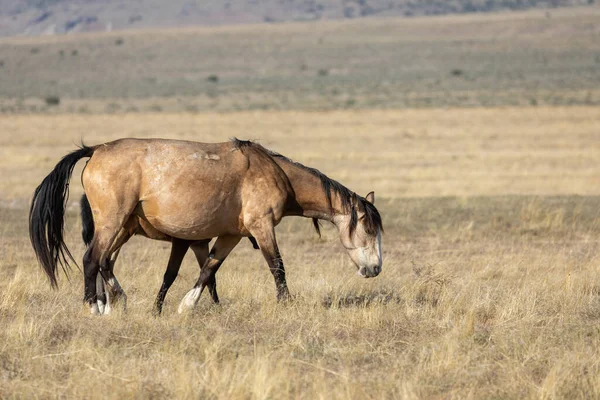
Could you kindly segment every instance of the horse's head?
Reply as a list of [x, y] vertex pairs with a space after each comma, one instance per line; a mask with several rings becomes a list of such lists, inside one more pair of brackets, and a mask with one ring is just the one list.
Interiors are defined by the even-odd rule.
[[374, 205], [374, 193], [370, 192], [364, 199], [357, 195], [352, 201], [352, 207], [349, 214], [337, 215], [335, 222], [339, 230], [341, 242], [346, 249], [350, 257], [357, 267], [359, 275], [365, 278], [376, 277], [381, 271], [382, 266], [381, 235], [383, 230], [380, 215]]

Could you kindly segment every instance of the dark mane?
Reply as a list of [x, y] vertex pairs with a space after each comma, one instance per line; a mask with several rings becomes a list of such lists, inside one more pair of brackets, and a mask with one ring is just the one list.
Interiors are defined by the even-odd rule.
[[248, 140], [241, 140], [235, 137], [231, 139], [231, 141], [235, 148], [242, 150], [242, 149], [246, 148], [251, 147], [256, 144], [252, 141]]
[[[342, 204], [342, 209], [350, 214], [350, 219], [349, 232], [351, 236], [354, 232], [358, 222], [358, 216], [355, 205], [363, 206], [364, 211], [364, 215], [363, 219], [366, 232], [371, 235], [376, 235], [379, 229], [383, 232], [381, 216], [375, 206], [363, 197], [355, 193], [340, 183], [328, 177], [317, 169], [309, 167], [294, 161], [276, 152], [267, 149], [251, 141], [246, 141], [233, 138], [232, 141], [235, 147], [241, 150], [247, 147], [258, 147], [265, 151], [269, 156], [286, 161], [306, 171], [319, 178], [329, 206], [330, 211], [333, 215], [332, 196], [337, 194]], [[316, 218], [312, 218], [315, 229], [320, 236], [319, 222]]]

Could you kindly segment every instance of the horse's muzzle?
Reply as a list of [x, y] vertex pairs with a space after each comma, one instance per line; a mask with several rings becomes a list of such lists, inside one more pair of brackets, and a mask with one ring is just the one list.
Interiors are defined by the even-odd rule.
[[376, 266], [359, 268], [358, 273], [361, 277], [366, 278], [372, 278], [378, 276], [381, 271], [381, 266], [377, 265]]

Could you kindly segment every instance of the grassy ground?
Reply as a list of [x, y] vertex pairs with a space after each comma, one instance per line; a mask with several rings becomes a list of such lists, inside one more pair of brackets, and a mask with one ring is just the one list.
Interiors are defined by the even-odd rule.
[[[597, 6], [556, 10], [483, 15], [433, 17], [413, 19], [365, 19], [347, 22], [341, 21], [190, 29], [6, 39], [0, 40], [0, 112], [82, 112], [226, 111], [254, 109], [303, 109], [307, 110], [373, 108], [410, 108], [560, 105], [600, 105], [600, 10]], [[46, 105], [46, 98], [51, 103], [58, 96], [60, 105]]]
[[[56, 164], [60, 157], [74, 149], [77, 143], [97, 144], [123, 137], [161, 137], [213, 142], [225, 141], [234, 136], [245, 139], [257, 139], [265, 146], [319, 169], [363, 195], [372, 190], [386, 198], [524, 194], [537, 195], [598, 195], [600, 170], [597, 158], [599, 151], [600, 110], [595, 107], [537, 107], [529, 108], [468, 109], [310, 112], [255, 112], [194, 114], [58, 115], [8, 115], [0, 117], [0, 166], [2, 173], [0, 184], [0, 202], [23, 206], [29, 201], [33, 189]], [[76, 178], [72, 190], [75, 200], [82, 191]]]
[[[0, 252], [0, 269], [5, 277], [0, 283], [0, 397], [85, 398], [125, 397], [288, 398], [591, 398], [600, 397], [600, 255], [600, 171], [598, 165], [598, 109], [593, 107], [307, 112], [249, 112], [222, 114], [26, 115], [0, 117]], [[294, 302], [277, 305], [273, 280], [260, 255], [245, 241], [234, 251], [217, 276], [223, 305], [216, 307], [204, 296], [194, 314], [179, 316], [176, 305], [198, 276], [192, 256], [187, 258], [167, 300], [162, 318], [153, 318], [150, 310], [168, 258], [168, 245], [136, 237], [124, 247], [116, 272], [129, 296], [129, 312], [100, 318], [89, 316], [82, 306], [82, 275], [76, 269], [53, 293], [37, 266], [27, 238], [27, 202], [35, 186], [81, 138], [93, 144], [123, 136], [149, 137], [158, 136], [218, 142], [232, 136], [259, 139], [268, 147], [320, 169], [362, 194], [374, 188], [385, 225], [383, 274], [372, 280], [359, 279], [330, 227], [319, 241], [308, 220], [288, 219], [277, 230]], [[83, 255], [76, 204], [71, 203], [67, 224], [67, 240], [77, 258]], [[77, 174], [72, 183], [73, 200], [80, 191]]]

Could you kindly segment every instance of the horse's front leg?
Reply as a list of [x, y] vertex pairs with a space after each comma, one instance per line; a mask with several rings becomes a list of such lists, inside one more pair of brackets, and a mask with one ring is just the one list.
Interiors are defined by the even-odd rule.
[[126, 311], [127, 301], [127, 296], [113, 272], [112, 269], [102, 269], [101, 267], [99, 277], [101, 277], [102, 284], [101, 288], [106, 287], [107, 290], [103, 291], [98, 290], [98, 305], [101, 313], [107, 315], [111, 313], [112, 307], [115, 303], [122, 303], [123, 310]]
[[[198, 264], [201, 271], [208, 258], [209, 254], [209, 241], [203, 241], [201, 242], [197, 242], [192, 245], [191, 248], [194, 253], [198, 263]], [[207, 283], [207, 286], [212, 299], [215, 304], [219, 304], [219, 300], [216, 288], [216, 278], [214, 273]]]
[[219, 236], [212, 248], [201, 270], [199, 278], [194, 286], [185, 296], [179, 305], [178, 312], [181, 313], [194, 307], [197, 303], [205, 287], [212, 281], [214, 282], [214, 277], [219, 268], [229, 254], [241, 240], [241, 236]]
[[287, 286], [284, 265], [277, 245], [274, 227], [272, 224], [264, 224], [255, 226], [250, 230], [256, 240], [274, 278], [277, 292], [277, 300], [280, 301], [288, 300], [290, 296], [289, 290]]
[[[191, 245], [191, 250], [192, 249], [196, 257], [200, 269], [202, 269], [209, 255], [209, 240], [196, 242]], [[216, 271], [209, 279], [206, 285], [208, 289], [212, 299], [215, 304], [219, 304], [219, 299], [216, 287]], [[253, 237], [249, 237], [249, 239], [252, 244], [254, 249], [259, 249], [258, 245]]]

